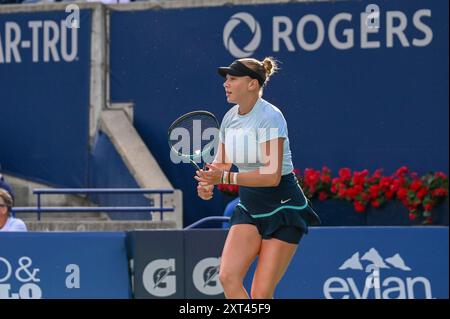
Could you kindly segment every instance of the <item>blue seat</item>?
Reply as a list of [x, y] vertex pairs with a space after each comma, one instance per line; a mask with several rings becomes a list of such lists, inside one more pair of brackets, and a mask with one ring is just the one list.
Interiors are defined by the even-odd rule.
[[[224, 211], [224, 216], [232, 217], [231, 216], [235, 208], [239, 202], [240, 198], [238, 197], [232, 201], [228, 203]], [[224, 229], [228, 229], [230, 226], [229, 222], [223, 222], [222, 224], [222, 228]]]

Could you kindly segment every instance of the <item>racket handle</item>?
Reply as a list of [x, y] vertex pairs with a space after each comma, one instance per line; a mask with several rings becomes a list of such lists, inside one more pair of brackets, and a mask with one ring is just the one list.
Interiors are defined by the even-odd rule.
[[215, 186], [213, 185], [201, 185], [205, 190], [209, 190]]

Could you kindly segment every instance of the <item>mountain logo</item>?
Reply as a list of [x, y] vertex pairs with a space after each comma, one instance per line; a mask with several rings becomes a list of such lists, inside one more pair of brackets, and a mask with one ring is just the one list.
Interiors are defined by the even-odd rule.
[[[337, 298], [348, 299], [350, 298], [363, 299], [373, 298], [378, 299], [407, 299], [422, 298], [432, 299], [432, 293], [431, 284], [428, 278], [421, 276], [415, 277], [411, 277], [412, 267], [406, 263], [403, 257], [398, 252], [389, 257], [383, 258], [377, 250], [372, 247], [361, 256], [360, 252], [356, 252], [348, 258], [344, 260], [338, 268], [345, 277], [339, 276], [331, 277], [326, 280], [323, 286], [323, 291], [325, 298], [332, 299]], [[382, 278], [381, 274], [390, 276]], [[359, 283], [363, 278], [364, 284]]]

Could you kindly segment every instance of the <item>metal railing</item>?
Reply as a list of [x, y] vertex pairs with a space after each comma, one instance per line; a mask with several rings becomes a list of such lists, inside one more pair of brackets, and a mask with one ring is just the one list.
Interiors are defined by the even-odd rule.
[[230, 217], [226, 216], [210, 216], [201, 219], [195, 222], [190, 225], [185, 227], [184, 230], [192, 229], [198, 226], [207, 222], [213, 221], [217, 221], [228, 222], [230, 219]]
[[[174, 212], [176, 207], [164, 208], [163, 199], [164, 194], [173, 194], [175, 190], [167, 189], [157, 189], [125, 188], [63, 188], [61, 189], [34, 189], [33, 192], [37, 197], [37, 203], [36, 207], [13, 207], [12, 212], [15, 213], [37, 212], [39, 221], [41, 218], [41, 213], [54, 213], [58, 212], [65, 213], [65, 212], [69, 213], [106, 212], [159, 212], [161, 215], [161, 220], [163, 220], [163, 212]], [[159, 207], [147, 206], [130, 206], [116, 207], [107, 206], [89, 207], [84, 206], [74, 207], [53, 207], [46, 207], [41, 205], [41, 196], [44, 195], [57, 195], [66, 194], [159, 194], [160, 202]]]

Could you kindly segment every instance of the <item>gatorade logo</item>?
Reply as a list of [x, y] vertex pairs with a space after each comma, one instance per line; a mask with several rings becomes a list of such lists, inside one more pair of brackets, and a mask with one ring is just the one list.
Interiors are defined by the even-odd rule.
[[198, 291], [204, 294], [209, 295], [218, 295], [223, 293], [223, 289], [219, 281], [220, 258], [205, 258], [198, 262], [193, 271], [193, 282]]
[[[234, 57], [238, 58], [242, 58], [251, 56], [255, 52], [259, 45], [261, 41], [261, 29], [259, 23], [255, 20], [253, 16], [249, 14], [244, 12], [240, 12], [233, 15], [230, 19], [226, 24], [224, 28], [223, 35], [223, 40], [225, 47]], [[238, 47], [232, 37], [232, 32], [241, 22], [246, 24], [250, 30], [252, 37], [251, 41], [242, 49]]]
[[146, 290], [151, 294], [158, 297], [167, 297], [176, 293], [176, 287], [175, 264], [175, 259], [161, 259], [155, 260], [149, 263], [145, 268], [143, 272], [143, 284]]

